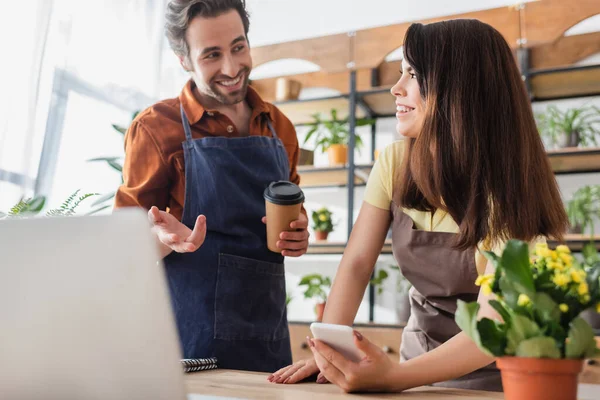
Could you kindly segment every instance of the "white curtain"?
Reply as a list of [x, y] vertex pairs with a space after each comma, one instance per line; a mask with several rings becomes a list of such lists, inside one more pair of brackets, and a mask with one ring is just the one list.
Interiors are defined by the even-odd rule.
[[2, 37], [9, 47], [2, 46], [2, 63], [0, 103], [0, 212], [24, 195], [45, 194], [51, 206], [57, 205], [74, 191], [105, 193], [115, 190], [120, 182], [120, 175], [103, 163], [88, 162], [91, 158], [123, 155], [123, 138], [110, 125], [115, 124], [127, 126], [133, 112], [146, 107], [162, 97], [177, 95], [183, 80], [182, 72], [176, 68], [176, 58], [169, 51], [164, 34], [164, 12], [167, 0], [36, 0], [16, 3], [8, 13], [4, 4], [0, 13], [12, 27]]

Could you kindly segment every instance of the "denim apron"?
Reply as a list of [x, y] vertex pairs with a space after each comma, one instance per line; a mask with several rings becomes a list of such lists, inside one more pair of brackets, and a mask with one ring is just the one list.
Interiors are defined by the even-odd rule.
[[203, 245], [193, 253], [170, 253], [164, 261], [184, 358], [217, 357], [219, 368], [271, 372], [292, 363], [286, 308], [286, 298], [283, 255], [267, 250], [266, 228], [261, 219], [265, 214], [264, 190], [272, 181], [289, 180], [289, 165], [286, 151], [267, 117], [265, 119], [273, 137], [253, 136], [239, 138], [213, 137], [193, 139], [188, 119], [181, 105], [181, 114], [186, 140], [183, 144], [185, 165], [185, 199], [182, 222], [192, 230], [198, 215], [206, 214], [207, 232]]

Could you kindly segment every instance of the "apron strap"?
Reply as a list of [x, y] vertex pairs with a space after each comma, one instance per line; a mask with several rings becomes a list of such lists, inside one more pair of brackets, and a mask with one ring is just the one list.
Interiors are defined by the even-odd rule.
[[191, 130], [189, 123], [189, 121], [184, 111], [183, 105], [181, 103], [180, 105], [180, 109], [182, 120], [182, 124], [184, 128], [186, 139], [188, 141], [192, 141], [192, 137]]
[[268, 127], [272, 134], [273, 138], [277, 139], [278, 137], [278, 136], [274, 128], [273, 127], [269, 118], [265, 116], [265, 117]]

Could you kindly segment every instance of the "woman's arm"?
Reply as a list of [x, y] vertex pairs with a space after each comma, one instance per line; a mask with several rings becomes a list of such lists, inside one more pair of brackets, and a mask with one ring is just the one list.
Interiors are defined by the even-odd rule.
[[[461, 332], [437, 348], [420, 356], [400, 364], [392, 364], [388, 356], [362, 336], [357, 335], [356, 345], [367, 355], [360, 363], [352, 363], [323, 343], [315, 340], [310, 345], [321, 372], [329, 381], [338, 385], [345, 391], [350, 392], [365, 390], [402, 391], [415, 387], [458, 378], [493, 362], [494, 358], [482, 353], [472, 340]], [[490, 296], [486, 296], [480, 291], [478, 301], [481, 306], [478, 316], [501, 320], [500, 316], [496, 312], [488, 303]], [[495, 269], [489, 262], [486, 267], [486, 273], [492, 273]]]
[[[323, 321], [329, 323], [352, 325], [376, 261], [381, 252], [391, 220], [390, 211], [376, 207], [364, 201], [345, 250], [333, 283], [332, 289], [327, 300]], [[268, 380], [275, 383], [294, 383], [299, 382], [319, 372], [314, 358], [300, 361], [281, 369], [269, 376]]]
[[352, 326], [366, 288], [369, 282], [375, 264], [381, 252], [391, 221], [390, 211], [381, 209], [363, 201], [359, 214], [344, 252], [329, 295], [324, 313], [323, 322]]

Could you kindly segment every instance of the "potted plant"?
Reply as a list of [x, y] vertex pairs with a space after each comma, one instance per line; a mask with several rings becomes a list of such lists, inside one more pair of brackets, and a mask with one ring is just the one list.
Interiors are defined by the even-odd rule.
[[382, 294], [384, 289], [383, 284], [385, 281], [389, 276], [388, 272], [385, 269], [381, 268], [377, 270], [377, 271], [371, 279], [369, 284], [373, 285], [376, 290], [378, 295]]
[[583, 359], [598, 354], [593, 331], [589, 324], [579, 316], [582, 311], [594, 306], [600, 312], [600, 262], [592, 265], [579, 264], [571, 254], [568, 246], [560, 245], [553, 251], [544, 244], [536, 245], [536, 256], [531, 259], [527, 243], [517, 240], [509, 240], [501, 256], [489, 251], [484, 253], [495, 267], [495, 273], [478, 277], [476, 282], [485, 294], [495, 294], [495, 299], [488, 302], [502, 318], [502, 323], [488, 318], [477, 319], [478, 302], [466, 303], [459, 300], [455, 317], [458, 326], [488, 355], [497, 357], [497, 364], [501, 372], [504, 391], [507, 400], [575, 400], [577, 396], [578, 375], [583, 365]]
[[[304, 140], [305, 145], [313, 136], [316, 132], [315, 142], [316, 140], [315, 150], [321, 149], [322, 153], [327, 151], [330, 165], [345, 165], [347, 162], [347, 149], [350, 137], [348, 118], [338, 120], [337, 109], [331, 109], [331, 120], [323, 120], [318, 112], [312, 115], [313, 121], [309, 126], [311, 127]], [[363, 118], [356, 120], [356, 127], [375, 124], [375, 120]], [[363, 143], [360, 135], [355, 135], [355, 148], [359, 150]]]
[[322, 241], [327, 240], [328, 234], [333, 231], [334, 225], [332, 218], [333, 213], [325, 207], [321, 208], [312, 212], [312, 228], [314, 229], [315, 233], [316, 240]]
[[536, 115], [537, 123], [542, 137], [546, 138], [550, 145], [561, 148], [568, 147], [577, 147], [581, 144], [585, 147], [592, 145], [598, 145], [598, 141], [600, 133], [600, 108], [593, 106], [586, 106], [568, 109], [563, 112], [553, 105], [548, 107], [544, 113], [540, 113]]
[[303, 277], [299, 283], [299, 286], [305, 286], [304, 297], [308, 299], [315, 298], [317, 302], [315, 309], [316, 318], [317, 322], [322, 321], [323, 314], [327, 298], [327, 289], [331, 287], [331, 282], [330, 278], [319, 274], [310, 274]]
[[[123, 157], [119, 156], [112, 156], [108, 157], [100, 157], [87, 160], [89, 162], [106, 162], [111, 168], [119, 173], [121, 178], [121, 183], [123, 183], [122, 168], [123, 170]], [[112, 207], [112, 201], [116, 194], [116, 189], [99, 197], [92, 205], [95, 209], [90, 212], [89, 214], [97, 213], [105, 209]], [[114, 124], [112, 124], [113, 129], [123, 137], [124, 137], [129, 127], [125, 127]], [[135, 111], [131, 117], [131, 123], [139, 113], [139, 111]]]
[[594, 235], [594, 218], [600, 218], [600, 185], [587, 185], [577, 190], [573, 195], [571, 200], [567, 202], [566, 210], [570, 221], [572, 231], [578, 233], [585, 233], [587, 227], [590, 226], [590, 237]]
[[[43, 209], [46, 202], [46, 196], [36, 196], [32, 198], [22, 199], [16, 204], [6, 213], [0, 212], [0, 219], [21, 218], [26, 218], [38, 215]], [[45, 216], [49, 217], [64, 216], [70, 216], [74, 214], [77, 207], [86, 199], [97, 194], [93, 193], [89, 193], [79, 196], [79, 189], [72, 194], [62, 203], [60, 207], [52, 209], [46, 212]]]
[[[584, 245], [582, 250], [583, 260], [584, 265], [586, 269], [591, 269], [596, 264], [600, 264], [600, 256], [597, 251], [595, 244], [593, 242], [589, 242]], [[596, 309], [591, 308], [582, 312], [581, 317], [587, 321], [594, 330], [600, 331], [600, 313], [595, 310]]]
[[412, 286], [411, 284], [402, 273], [398, 265], [390, 265], [390, 268], [397, 271], [396, 288], [396, 311], [397, 319], [399, 323], [406, 323], [410, 316], [410, 308], [409, 291]]

